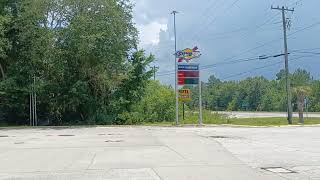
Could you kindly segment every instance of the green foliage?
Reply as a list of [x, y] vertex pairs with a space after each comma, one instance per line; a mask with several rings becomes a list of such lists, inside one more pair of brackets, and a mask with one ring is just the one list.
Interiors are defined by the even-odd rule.
[[[123, 112], [129, 111], [133, 103], [138, 102], [144, 93], [147, 82], [151, 75], [147, 68], [153, 60], [152, 56], [146, 57], [143, 51], [137, 51], [137, 31], [132, 21], [132, 5], [126, 0], [39, 0], [35, 1], [27, 0], [0, 1], [0, 68], [6, 75], [6, 79], [0, 79], [0, 117], [9, 124], [23, 125], [28, 124], [29, 104], [29, 95], [33, 86], [37, 95], [38, 113], [38, 119], [45, 121], [49, 121], [51, 125], [90, 124], [123, 124], [117, 116]], [[32, 84], [35, 76], [36, 83]]]
[[310, 106], [310, 110], [316, 112], [320, 112], [320, 81], [316, 81], [312, 83], [312, 86], [311, 91], [309, 95]]
[[145, 94], [142, 99], [131, 107], [131, 111], [123, 113], [120, 117], [125, 121], [125, 124], [139, 124], [147, 122], [157, 122], [170, 121], [168, 122], [174, 121], [175, 117], [175, 99], [174, 90], [167, 86], [161, 84], [157, 81], [149, 81], [146, 90]]

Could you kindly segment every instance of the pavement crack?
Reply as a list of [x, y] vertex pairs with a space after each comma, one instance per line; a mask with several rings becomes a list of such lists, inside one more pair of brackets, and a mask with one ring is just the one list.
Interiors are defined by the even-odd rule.
[[151, 168], [154, 173], [158, 176], [160, 180], [164, 180], [163, 179], [154, 168]]
[[177, 154], [178, 156], [185, 160], [189, 160], [185, 157], [180, 153], [167, 145], [163, 145], [166, 147]]
[[86, 170], [90, 170], [88, 169], [93, 165], [94, 161], [95, 157], [96, 159], [97, 153], [94, 153], [93, 157], [91, 159], [90, 163], [86, 169]]

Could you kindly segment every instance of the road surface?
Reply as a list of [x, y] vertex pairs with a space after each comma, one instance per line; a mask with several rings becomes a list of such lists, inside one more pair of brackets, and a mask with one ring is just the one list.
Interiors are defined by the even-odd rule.
[[[245, 112], [227, 111], [219, 111], [218, 113], [220, 114], [224, 114], [232, 118], [262, 118], [283, 117], [287, 117], [287, 113], [285, 112]], [[304, 113], [304, 117], [307, 118], [320, 118], [320, 113]], [[293, 113], [293, 117], [299, 117], [298, 114], [299, 113]], [[211, 113], [215, 113], [217, 112], [213, 112]]]
[[221, 135], [216, 130], [223, 131], [223, 129], [211, 128], [173, 128], [143, 127], [99, 127], [95, 128], [59, 129], [0, 129], [0, 180], [7, 180], [89, 180], [202, 180], [285, 180], [279, 174], [252, 167], [240, 160], [233, 154], [226, 148], [216, 139], [211, 137]]

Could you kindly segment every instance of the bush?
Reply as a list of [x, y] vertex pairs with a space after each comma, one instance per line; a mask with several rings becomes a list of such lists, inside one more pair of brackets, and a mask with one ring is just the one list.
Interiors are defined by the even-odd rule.
[[136, 103], [132, 107], [132, 112], [125, 112], [119, 115], [119, 119], [123, 120], [127, 124], [141, 124], [143, 123], [154, 122], [173, 121], [175, 117], [175, 102], [175, 98], [173, 89], [167, 86], [162, 85], [158, 82], [154, 81], [149, 81], [146, 90], [146, 92], [141, 101]]

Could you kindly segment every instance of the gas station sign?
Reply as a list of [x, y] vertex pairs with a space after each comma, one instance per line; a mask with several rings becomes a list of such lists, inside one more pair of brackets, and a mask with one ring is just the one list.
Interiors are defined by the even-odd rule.
[[200, 72], [199, 71], [199, 64], [180, 64], [182, 65], [178, 65], [178, 85], [198, 85], [199, 83]]
[[201, 54], [197, 46], [193, 48], [187, 48], [183, 50], [177, 51], [175, 54], [176, 65], [175, 67], [176, 69], [175, 74], [176, 82], [175, 86], [176, 94], [176, 123], [179, 124], [179, 101], [183, 103], [183, 120], [184, 118], [184, 107], [185, 102], [191, 101], [191, 94], [190, 89], [180, 89], [179, 91], [179, 87], [187, 85], [193, 86], [198, 85], [199, 87], [199, 123], [201, 126], [203, 122], [202, 113], [202, 93], [201, 89], [200, 72], [199, 64], [195, 63], [191, 63], [192, 60], [201, 56]]

